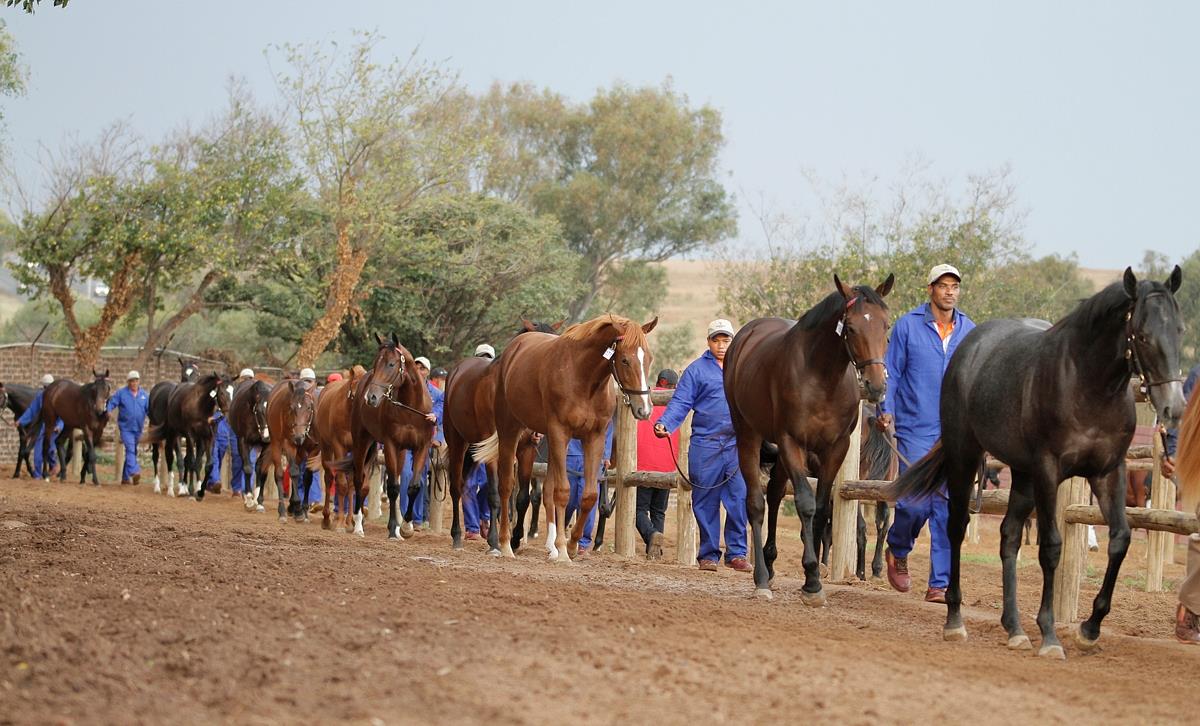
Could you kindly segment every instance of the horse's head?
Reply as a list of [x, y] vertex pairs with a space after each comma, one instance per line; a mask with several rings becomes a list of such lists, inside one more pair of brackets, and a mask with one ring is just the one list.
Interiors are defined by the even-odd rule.
[[256, 428], [258, 429], [262, 440], [267, 443], [270, 439], [267, 412], [270, 388], [262, 381], [256, 381], [252, 384], [251, 399], [251, 406]]
[[649, 348], [646, 335], [654, 329], [658, 321], [657, 317], [640, 326], [632, 321], [613, 317], [618, 334], [604, 354], [609, 360], [610, 368], [635, 418], [646, 421], [652, 413], [649, 384], [653, 357]]
[[289, 406], [292, 418], [291, 431], [291, 441], [297, 447], [301, 447], [308, 436], [315, 419], [315, 385], [306, 382], [289, 379], [286, 383], [289, 389]]
[[200, 376], [197, 368], [194, 363], [186, 361], [181, 357], [176, 358], [181, 366], [181, 382], [185, 382], [194, 383], [198, 381]]
[[[379, 347], [364, 395], [365, 402], [372, 408], [378, 407], [384, 400], [394, 400], [395, 391], [404, 385], [411, 378], [407, 368], [413, 365], [411, 357], [399, 342], [396, 334], [392, 333], [390, 340], [375, 334]], [[412, 380], [418, 380], [415, 370], [411, 375]]]
[[837, 328], [837, 333], [844, 342], [850, 361], [855, 367], [861, 379], [869, 401], [876, 403], [884, 398], [887, 388], [887, 371], [884, 361], [890, 324], [888, 308], [883, 298], [889, 294], [894, 284], [894, 275], [890, 274], [886, 280], [874, 289], [867, 286], [849, 286], [842, 282], [835, 273], [834, 278], [835, 285], [844, 298], [844, 311]]
[[521, 321], [522, 326], [517, 332], [518, 335], [526, 332], [540, 332], [554, 335], [558, 335], [565, 321], [560, 319], [557, 323], [550, 324], [543, 322], [532, 321], [523, 317]]
[[1123, 282], [1125, 291], [1133, 306], [1127, 314], [1126, 334], [1127, 356], [1134, 374], [1138, 375], [1161, 422], [1169, 428], [1177, 427], [1186, 404], [1183, 394], [1179, 362], [1180, 356], [1180, 340], [1183, 328], [1179, 307], [1173, 295], [1180, 287], [1182, 275], [1180, 267], [1176, 266], [1165, 283], [1138, 281], [1131, 268], [1125, 270]]
[[217, 408], [224, 414], [228, 415], [235, 389], [232, 378], [226, 374], [220, 374], [216, 390], [217, 392]]

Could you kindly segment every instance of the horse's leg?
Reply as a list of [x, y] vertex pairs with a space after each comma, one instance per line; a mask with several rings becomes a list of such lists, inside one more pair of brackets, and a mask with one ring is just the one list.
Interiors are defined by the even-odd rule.
[[[753, 573], [756, 595], [769, 599], [773, 598], [770, 588], [770, 581], [772, 577], [772, 565], [767, 559], [763, 542], [763, 528], [766, 505], [759, 474], [761, 438], [751, 432], [737, 436], [738, 463], [747, 487], [746, 511], [751, 531], [750, 546], [755, 564]], [[773, 467], [772, 479], [776, 475]]]
[[388, 540], [402, 540], [400, 511], [401, 473], [402, 464], [399, 460], [403, 455], [403, 451], [398, 449], [391, 441], [384, 443], [385, 481], [385, 487], [389, 502]]
[[269, 451], [269, 463], [273, 469], [273, 477], [277, 492], [277, 514], [280, 522], [286, 522], [287, 516], [287, 507], [290, 502], [290, 496], [284, 492], [283, 481], [283, 472], [282, 468], [284, 459], [281, 445], [273, 438]]
[[583, 473], [583, 489], [580, 504], [568, 544], [568, 555], [573, 559], [577, 557], [579, 543], [584, 534], [589, 514], [596, 505], [598, 494], [598, 483], [600, 468], [603, 462], [602, 451], [605, 437], [600, 432], [582, 440], [584, 458]]
[[536, 452], [531, 445], [518, 446], [517, 455], [517, 482], [516, 515], [511, 540], [511, 547], [514, 551], [518, 550], [525, 537], [524, 523], [530, 500], [530, 492], [532, 480], [532, 468]]
[[209, 473], [212, 465], [210, 460], [213, 442], [197, 436], [195, 454], [195, 475], [198, 482], [196, 496], [197, 501], [203, 501], [208, 487]]
[[1043, 574], [1043, 590], [1037, 620], [1042, 636], [1042, 645], [1037, 654], [1043, 657], [1064, 658], [1065, 654], [1054, 628], [1053, 597], [1055, 572], [1059, 564], [1062, 546], [1062, 539], [1055, 520], [1056, 496], [1059, 483], [1055, 462], [1043, 463], [1043, 471], [1033, 473], [1032, 485], [1038, 520], [1039, 560]]
[[[411, 537], [414, 532], [413, 522], [416, 518], [415, 513], [421, 511], [418, 507], [422, 494], [422, 482], [426, 474], [430, 458], [430, 446], [422, 446], [417, 450], [409, 450], [409, 460], [412, 470], [412, 475], [410, 479], [409, 504], [405, 524], [405, 537]], [[428, 512], [427, 506], [424, 511]]]
[[466, 450], [467, 444], [464, 438], [453, 425], [444, 427], [444, 435], [446, 443], [446, 460], [447, 474], [449, 478], [449, 494], [452, 505], [452, 524], [450, 533], [452, 537], [452, 548], [458, 550], [463, 549], [461, 508], [461, 504], [467, 461]]
[[399, 456], [402, 461], [400, 475], [400, 484], [402, 491], [401, 501], [404, 502], [401, 527], [403, 536], [411, 537], [414, 530], [413, 526], [414, 514], [420, 486], [417, 471], [414, 467], [416, 457], [411, 450], [399, 450]]
[[1022, 541], [1022, 535], [1035, 504], [1031, 489], [1031, 482], [1028, 473], [1013, 470], [1007, 510], [1000, 527], [1001, 536], [1000, 553], [1002, 564], [1003, 600], [1002, 623], [1009, 637], [1008, 647], [1014, 649], [1031, 649], [1031, 644], [1021, 625], [1017, 600], [1017, 560]]
[[831, 482], [818, 478], [818, 490], [816, 495], [806, 481], [807, 473], [806, 466], [807, 454], [797, 443], [785, 436], [779, 443], [780, 455], [792, 481], [797, 513], [801, 520], [801, 536], [804, 548], [802, 559], [805, 572], [805, 583], [802, 587], [801, 599], [804, 604], [820, 607], [826, 601], [820, 578], [819, 564], [817, 556], [814, 521], [818, 497], [827, 496], [827, 491], [831, 486]]
[[774, 563], [777, 558], [777, 524], [780, 505], [786, 494], [787, 474], [784, 467], [774, 464], [771, 469], [766, 491], [767, 517], [767, 538], [763, 550], [764, 559], [768, 572], [768, 586], [772, 586], [775, 574]]
[[18, 441], [18, 452], [16, 466], [13, 473], [12, 478], [16, 479], [20, 479], [21, 465], [27, 454], [27, 438], [24, 428], [18, 425], [17, 427]]
[[566, 521], [566, 510], [570, 493], [566, 470], [566, 453], [570, 436], [560, 427], [552, 427], [552, 431], [547, 431], [548, 447], [547, 479], [544, 486], [543, 499], [547, 504], [547, 519], [552, 528], [548, 532], [546, 543], [552, 561], [567, 564], [572, 562], [567, 552]]
[[530, 478], [530, 499], [533, 504], [530, 514], [530, 523], [527, 535], [528, 539], [533, 540], [538, 539], [539, 535], [539, 520], [540, 508], [536, 505], [542, 498], [542, 480], [531, 475]]
[[[354, 500], [352, 505], [354, 528], [352, 533], [361, 537], [365, 536], [362, 522], [363, 518], [363, 509], [365, 505], [367, 496], [367, 486], [365, 480], [365, 472], [368, 457], [375, 454], [376, 446], [374, 441], [357, 433], [354, 437], [353, 450], [353, 480]], [[389, 522], [389, 536], [392, 530]]]
[[865, 519], [863, 516], [861, 505], [856, 505], [857, 525], [857, 535], [856, 542], [857, 546], [856, 567], [856, 575], [859, 580], [866, 581], [866, 574], [865, 569], [866, 565], [867, 529]]
[[1124, 471], [1126, 467], [1123, 461], [1117, 469], [1106, 477], [1088, 480], [1109, 529], [1108, 560], [1102, 585], [1093, 603], [1092, 615], [1080, 625], [1076, 640], [1078, 645], [1086, 650], [1094, 647], [1100, 635], [1101, 622], [1110, 610], [1112, 594], [1119, 571], [1127, 552], [1130, 541], [1130, 530], [1127, 522], [1125, 509], [1120, 497], [1120, 486], [1125, 477]]
[[946, 534], [950, 549], [950, 569], [948, 586], [946, 592], [947, 617], [942, 636], [947, 640], [966, 640], [966, 630], [961, 617], [961, 547], [970, 518], [969, 506], [975, 474], [979, 467], [982, 451], [975, 448], [970, 441], [959, 441], [960, 448], [956, 451], [947, 451], [946, 482], [948, 497], [948, 512], [946, 524]]
[[883, 544], [887, 530], [889, 515], [889, 508], [887, 502], [879, 501], [876, 505], [875, 523], [876, 539], [874, 554], [872, 561], [872, 578], [880, 578], [883, 570]]
[[[101, 443], [102, 430], [97, 427], [92, 434], [90, 441], [86, 435], [84, 437], [88, 444], [87, 463], [91, 473], [93, 486], [100, 486], [96, 469], [97, 457], [97, 453], [100, 447]], [[136, 448], [130, 452], [126, 452], [126, 457], [132, 456], [136, 457]]]

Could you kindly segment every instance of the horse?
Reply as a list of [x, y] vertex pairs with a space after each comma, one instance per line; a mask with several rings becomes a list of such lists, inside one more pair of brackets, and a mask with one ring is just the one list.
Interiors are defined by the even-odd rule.
[[245, 507], [249, 510], [263, 511], [262, 499], [266, 474], [265, 469], [252, 472], [250, 455], [253, 448], [258, 448], [260, 452], [270, 441], [267, 412], [267, 404], [272, 386], [261, 380], [249, 380], [238, 385], [231, 399], [227, 419], [235, 436], [243, 471], [236, 473], [243, 478], [243, 498]]
[[166, 442], [168, 461], [174, 456], [178, 458], [178, 438], [183, 436], [186, 449], [181, 487], [186, 484], [190, 495], [194, 495], [197, 500], [203, 500], [214, 431], [211, 420], [217, 410], [227, 412], [232, 393], [232, 385], [227, 376], [213, 371], [193, 383], [180, 383], [171, 391], [167, 401], [165, 423], [149, 429], [143, 439], [146, 443]]
[[[389, 340], [376, 334], [378, 349], [371, 372], [355, 383], [350, 415], [352, 446], [350, 455], [335, 462], [332, 468], [337, 471], [353, 470], [353, 486], [356, 494], [353, 509], [355, 535], [364, 536], [362, 511], [367, 495], [365, 476], [369, 456], [373, 454], [377, 443], [382, 444], [386, 471], [386, 486], [389, 503], [388, 539], [399, 540], [401, 536], [401, 524], [399, 514], [399, 482], [403, 462], [402, 451], [411, 451], [413, 472], [423, 471], [432, 440], [434, 424], [427, 419], [432, 415], [432, 400], [410, 352], [400, 344], [394, 332]], [[406, 533], [412, 533], [411, 523], [403, 522]]]
[[30, 427], [21, 427], [16, 423], [32, 403], [38, 392], [36, 388], [20, 384], [10, 383], [0, 385], [3, 397], [0, 409], [7, 408], [12, 412], [14, 425], [17, 429], [19, 442], [16, 467], [13, 474], [13, 478], [19, 478], [23, 462], [31, 477], [35, 475], [30, 458], [32, 451], [30, 432]]
[[[888, 387], [884, 359], [890, 322], [885, 298], [895, 283], [893, 274], [876, 288], [846, 285], [834, 274], [834, 290], [796, 321], [764, 317], [749, 322], [735, 335], [726, 354], [724, 372], [725, 390], [738, 448], [739, 465], [747, 486], [747, 511], [753, 538], [755, 595], [770, 599], [776, 549], [778, 510], [789, 478], [792, 482], [797, 513], [801, 517], [805, 579], [800, 600], [809, 606], [822, 606], [826, 599], [820, 580], [817, 547], [830, 507], [832, 485], [848, 450], [850, 434], [859, 421], [860, 379], [871, 402], [881, 401]], [[771, 467], [765, 501], [758, 474], [763, 440], [778, 446], [780, 460]], [[815, 496], [806, 479], [809, 471], [814, 469], [818, 482]], [[764, 512], [769, 507], [768, 537], [764, 547], [762, 532]]]
[[1109, 529], [1108, 564], [1090, 617], [1078, 626], [1074, 639], [1084, 651], [1096, 647], [1102, 621], [1110, 609], [1113, 589], [1131, 537], [1125, 511], [1126, 454], [1136, 427], [1134, 396], [1129, 385], [1131, 374], [1140, 378], [1161, 421], [1171, 428], [1177, 424], [1185, 406], [1179, 370], [1181, 316], [1174, 296], [1182, 280], [1178, 265], [1165, 282], [1139, 281], [1129, 267], [1120, 281], [1091, 296], [1053, 326], [1044, 321], [1013, 319], [992, 320], [978, 326], [965, 338], [949, 364], [942, 384], [940, 407], [942, 436], [927, 455], [895, 481], [890, 496], [936, 496], [945, 482], [949, 498], [948, 534], [951, 546], [951, 574], [943, 638], [952, 641], [966, 640], [966, 630], [961, 619], [960, 550], [969, 515], [967, 508], [976, 472], [983, 466], [985, 450], [1009, 465], [1012, 477], [1008, 508], [1000, 528], [1004, 599], [1001, 621], [1007, 632], [1009, 649], [1033, 649], [1020, 624], [1016, 595], [1016, 565], [1022, 522], [1036, 509], [1043, 590], [1037, 621], [1043, 639], [1038, 656], [1062, 659], [1066, 656], [1054, 629], [1053, 590], [1062, 541], [1055, 522], [1056, 493], [1060, 482], [1069, 477], [1086, 477]]
[[[548, 441], [549, 458], [543, 496], [548, 525], [547, 546], [551, 560], [568, 565], [578, 554], [578, 544], [587, 516], [576, 517], [569, 543], [566, 538], [566, 509], [569, 493], [566, 469], [566, 451], [570, 438], [580, 438], [584, 453], [584, 488], [580, 511], [587, 513], [597, 501], [597, 482], [606, 430], [616, 405], [616, 394], [609, 380], [615, 380], [635, 418], [646, 421], [652, 413], [649, 382], [652, 359], [646, 336], [658, 323], [657, 317], [642, 325], [623, 317], [607, 314], [572, 326], [560, 336], [534, 332], [516, 336], [499, 358], [494, 406], [496, 433], [476, 446], [476, 461], [496, 462], [499, 475], [499, 525], [503, 532], [510, 532], [508, 503], [513, 489], [517, 444], [527, 431], [542, 432]], [[515, 558], [510, 540], [501, 540], [501, 554]]]
[[[346, 457], [353, 450], [353, 437], [351, 432], [350, 417], [355, 388], [367, 372], [362, 366], [355, 365], [347, 377], [327, 385], [317, 399], [315, 429], [326, 485], [322, 529], [332, 529], [331, 514], [331, 503], [345, 491], [349, 490], [350, 482], [345, 472], [335, 470], [334, 463]], [[349, 510], [342, 512], [344, 526], [351, 526]]]
[[286, 521], [283, 484], [283, 472], [290, 462], [299, 462], [302, 474], [293, 478], [287, 508], [297, 522], [308, 522], [309, 491], [303, 484], [303, 470], [309, 466], [309, 459], [319, 455], [319, 444], [313, 431], [316, 409], [315, 384], [288, 378], [271, 391], [267, 401], [266, 415], [269, 438], [267, 454], [259, 459], [259, 479], [265, 478], [266, 466], [273, 466], [278, 498], [278, 514], [281, 522]]
[[[148, 397], [148, 419], [149, 427], [162, 427], [166, 423], [168, 400], [179, 383], [162, 380], [150, 389]], [[176, 493], [176, 482], [174, 466], [177, 447], [159, 441], [150, 445], [154, 474], [154, 492], [158, 494], [161, 490], [159, 471], [160, 449], [165, 448], [166, 464], [168, 476], [167, 489], [168, 496], [174, 497]], [[186, 383], [195, 383], [199, 378], [199, 373], [194, 364], [186, 362], [182, 357], [176, 357], [181, 369], [179, 382]], [[182, 492], [182, 484], [178, 488]]]
[[[90, 471], [93, 485], [99, 486], [95, 465], [97, 448], [100, 444], [103, 431], [108, 421], [107, 406], [112, 390], [107, 369], [102, 373], [92, 372], [95, 380], [82, 386], [67, 379], [61, 379], [50, 384], [44, 390], [42, 416], [42, 424], [46, 432], [53, 431], [57, 419], [63, 420], [63, 429], [57, 440], [59, 462], [65, 462], [65, 445], [70, 441], [73, 430], [77, 428], [84, 431], [84, 460], [80, 475], [80, 485], [84, 482]], [[52, 437], [43, 437], [43, 461], [47, 461]], [[66, 465], [60, 468], [60, 481], [66, 481]]]
[[[498, 367], [493, 360], [471, 356], [457, 363], [450, 372], [446, 384], [446, 396], [443, 411], [443, 431], [445, 436], [453, 515], [451, 531], [453, 549], [462, 549], [461, 500], [464, 480], [476, 463], [469, 450], [470, 445], [482, 442], [495, 432], [494, 399]], [[534, 487], [532, 473], [537, 444], [533, 431], [523, 435], [517, 449], [518, 480], [520, 484], [514, 528], [511, 533], [510, 547], [515, 551], [523, 538], [524, 519], [530, 500], [530, 490]], [[522, 326], [517, 335], [533, 332], [556, 336], [563, 321], [551, 325], [522, 319]], [[497, 471], [493, 462], [487, 465], [489, 501], [494, 518], [499, 506]], [[491, 553], [500, 554], [498, 527], [490, 527], [487, 537]], [[537, 511], [535, 506], [530, 535], [536, 531]]]

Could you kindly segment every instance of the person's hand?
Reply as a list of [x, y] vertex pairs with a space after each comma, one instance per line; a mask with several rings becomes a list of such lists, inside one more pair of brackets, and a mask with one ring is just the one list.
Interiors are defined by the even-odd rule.
[[1164, 454], [1160, 466], [1161, 473], [1166, 478], [1170, 478], [1174, 476], [1175, 470], [1175, 462], [1173, 458]]
[[433, 446], [440, 449], [446, 445], [444, 441], [436, 441], [436, 439], [433, 443]]
[[664, 425], [660, 423], [656, 423], [654, 426], [653, 431], [656, 437], [661, 438], [665, 438], [669, 436], [668, 432]]
[[876, 418], [876, 426], [879, 431], [885, 432], [893, 425], [893, 418], [892, 414], [885, 413]]
[[544, 437], [544, 434], [535, 432], [531, 436], [531, 442], [536, 445], [540, 443]]
[[425, 418], [428, 422], [436, 424], [437, 423], [437, 419], [436, 415], [432, 413], [425, 414]]
[[603, 467], [605, 471], [611, 469], [613, 465], [611, 459], [605, 459], [603, 462]]

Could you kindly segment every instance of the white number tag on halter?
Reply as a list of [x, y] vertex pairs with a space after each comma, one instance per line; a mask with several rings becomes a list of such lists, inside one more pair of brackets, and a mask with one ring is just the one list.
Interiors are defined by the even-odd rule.
[[839, 321], [836, 327], [836, 334], [840, 336], [843, 331], [844, 321], [840, 320]]
[[611, 346], [607, 348], [603, 355], [603, 358], [610, 361], [615, 353], [615, 346]]
[[211, 398], [216, 398], [217, 394], [217, 392], [215, 389], [209, 392], [211, 393], [209, 394]]

